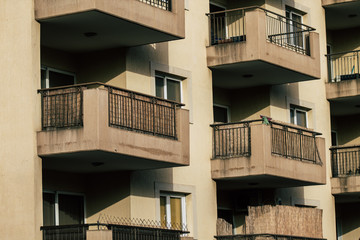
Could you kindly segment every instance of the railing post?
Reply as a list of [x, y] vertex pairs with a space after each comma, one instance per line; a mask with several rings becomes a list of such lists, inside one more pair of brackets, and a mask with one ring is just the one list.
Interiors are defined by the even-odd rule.
[[299, 133], [300, 141], [299, 146], [300, 144], [299, 148], [300, 147], [299, 151], [300, 153], [300, 161], [303, 161], [303, 152], [302, 143], [302, 139], [303, 135], [301, 130], [299, 130], [298, 133]]

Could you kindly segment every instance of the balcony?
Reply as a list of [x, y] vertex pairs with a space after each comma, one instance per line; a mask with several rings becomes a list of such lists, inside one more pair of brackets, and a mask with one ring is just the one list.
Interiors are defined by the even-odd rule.
[[346, 52], [331, 54], [327, 55], [328, 63], [328, 81], [326, 85], [326, 92], [327, 98], [331, 103], [331, 111], [333, 115], [350, 115], [359, 114], [360, 112], [359, 108], [355, 107], [359, 104], [360, 98], [360, 61], [359, 57], [360, 55], [360, 51], [350, 51]]
[[181, 104], [151, 96], [122, 89], [99, 83], [88, 84], [40, 90], [42, 98], [42, 131], [37, 133], [38, 154], [43, 160], [43, 167], [47, 169], [78, 172], [88, 172], [149, 169], [189, 165], [189, 118], [188, 111], [180, 108]]
[[58, 226], [45, 226], [41, 227], [43, 234], [43, 240], [116, 240], [139, 239], [175, 240], [181, 240], [181, 235], [188, 232], [180, 228], [172, 227], [166, 228], [160, 225], [155, 225], [153, 220], [149, 225], [150, 221], [140, 220], [139, 218], [139, 224], [134, 224], [131, 222], [124, 222], [120, 224], [116, 223], [106, 224], [101, 223], [89, 224], [82, 224]]
[[341, 146], [329, 148], [331, 152], [332, 172], [331, 184], [332, 188], [332, 194], [337, 195], [355, 195], [360, 196], [360, 146]]
[[209, 13], [210, 45], [207, 49], [207, 59], [208, 67], [213, 71], [213, 81], [215, 86], [226, 88], [250, 87], [264, 85], [269, 85], [289, 83], [316, 79], [320, 78], [320, 66], [319, 35], [314, 32], [315, 29], [264, 9], [260, 8], [248, 8], [244, 9], [237, 9], [221, 12]]
[[121, 47], [128, 47], [180, 39], [185, 38], [184, 1], [162, 0], [123, 0], [119, 1], [107, 0], [81, 0], [77, 1], [69, 0], [35, 0], [35, 19], [41, 23], [41, 41], [43, 46], [70, 52], [81, 52], [99, 50]]
[[241, 224], [235, 231], [243, 234], [232, 235], [232, 228], [228, 228], [228, 232], [224, 231], [224, 225], [220, 224], [217, 225], [217, 236], [214, 237], [219, 240], [298, 240], [323, 240], [322, 221], [322, 210], [311, 208], [304, 208], [282, 205], [265, 205], [261, 206], [248, 206], [247, 212], [248, 212]]
[[223, 184], [225, 188], [264, 188], [291, 187], [311, 185], [325, 184], [325, 142], [323, 138], [317, 137], [319, 134], [308, 129], [272, 121], [267, 125], [258, 120], [224, 124], [216, 124], [212, 125], [213, 131], [213, 159], [211, 160], [212, 172], [212, 178]]

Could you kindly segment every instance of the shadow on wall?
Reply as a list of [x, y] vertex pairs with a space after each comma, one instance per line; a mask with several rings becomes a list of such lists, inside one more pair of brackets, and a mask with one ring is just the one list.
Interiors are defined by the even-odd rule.
[[360, 221], [359, 214], [358, 214], [360, 210], [360, 202], [348, 203], [336, 204], [336, 211], [337, 221], [338, 221], [337, 225], [341, 227], [341, 229], [340, 236], [341, 234], [343, 240], [347, 240], [358, 239], [360, 235]]

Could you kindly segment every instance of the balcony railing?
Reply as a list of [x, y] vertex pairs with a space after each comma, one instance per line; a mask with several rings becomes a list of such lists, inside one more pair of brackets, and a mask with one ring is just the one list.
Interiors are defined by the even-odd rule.
[[332, 177], [351, 176], [360, 175], [360, 146], [340, 146], [338, 147], [331, 147], [330, 149], [331, 153], [332, 169]]
[[360, 77], [360, 61], [359, 57], [360, 53], [360, 49], [356, 51], [344, 52], [340, 53], [330, 54], [327, 55], [328, 63], [329, 78], [329, 82], [337, 82], [347, 80], [359, 79]]
[[246, 234], [244, 235], [238, 235], [220, 236], [216, 236], [214, 237], [218, 240], [324, 240], [326, 239], [320, 238], [303, 237], [293, 236], [284, 235], [272, 234]]
[[65, 128], [83, 127], [83, 94], [85, 89], [99, 87], [105, 87], [108, 92], [108, 104], [109, 126], [122, 128], [129, 130], [177, 139], [176, 128], [176, 108], [180, 107], [182, 104], [152, 96], [131, 91], [99, 83], [89, 83], [55, 88], [43, 89], [39, 90], [42, 97], [42, 130], [53, 130]]
[[165, 10], [170, 11], [172, 10], [171, 1], [172, 0], [140, 0], [138, 1], [143, 2], [152, 6]]
[[230, 10], [208, 13], [210, 33], [210, 44], [214, 45], [233, 42], [239, 42], [246, 41], [246, 33], [247, 29], [245, 29], [246, 16], [246, 12], [258, 9], [265, 12], [266, 16], [266, 37], [269, 42], [305, 55], [310, 55], [310, 52], [308, 40], [309, 32], [314, 31], [315, 29], [286, 17], [259, 7], [252, 7], [250, 8], [232, 9]]
[[[322, 164], [316, 143], [316, 136], [321, 134], [304, 128], [282, 124], [274, 121], [268, 121], [271, 128], [271, 154], [280, 156], [291, 159], [310, 162], [316, 164]], [[261, 122], [261, 120], [254, 120], [252, 121], [246, 121], [234, 123], [216, 124], [211, 125], [213, 129], [213, 158], [227, 158], [243, 156], [247, 157], [251, 155], [251, 125], [257, 123]]]
[[98, 230], [110, 230], [112, 233], [112, 240], [127, 240], [131, 239], [144, 240], [180, 240], [181, 234], [188, 233], [187, 231], [176, 229], [170, 229], [154, 227], [122, 225], [112, 224], [105, 224], [97, 223], [95, 224], [79, 224], [75, 225], [53, 226], [45, 226], [41, 227], [43, 234], [43, 240], [87, 240], [87, 231], [91, 229], [91, 232]]

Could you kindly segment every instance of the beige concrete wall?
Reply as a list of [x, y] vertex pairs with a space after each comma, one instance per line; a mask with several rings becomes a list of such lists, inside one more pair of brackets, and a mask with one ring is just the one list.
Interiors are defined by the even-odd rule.
[[0, 28], [2, 32], [0, 36], [0, 67], [1, 77], [0, 104], [1, 108], [0, 121], [0, 135], [2, 140], [0, 150], [0, 209], [1, 213], [0, 226], [1, 239], [41, 239], [40, 226], [42, 222], [41, 181], [41, 159], [37, 158], [36, 147], [36, 130], [40, 129], [40, 100], [36, 92], [40, 85], [40, 27], [34, 18], [34, 8], [32, 0], [17, 1], [1, 0], [0, 21]]

